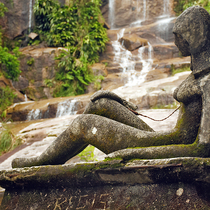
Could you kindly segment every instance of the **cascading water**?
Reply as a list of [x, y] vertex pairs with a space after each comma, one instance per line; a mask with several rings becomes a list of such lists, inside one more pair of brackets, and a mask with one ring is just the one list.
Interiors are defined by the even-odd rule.
[[32, 20], [33, 6], [33, 0], [30, 0], [29, 3], [29, 34], [31, 31], [32, 24]]
[[114, 28], [115, 20], [115, 0], [109, 0], [109, 20], [110, 28], [113, 29]]
[[137, 20], [131, 23], [130, 26], [133, 27], [141, 26], [141, 23], [145, 21], [147, 17], [147, 1], [145, 0], [143, 0], [143, 4], [142, 8], [139, 0], [137, 0]]
[[40, 110], [41, 109], [34, 109], [32, 110], [28, 113], [27, 120], [28, 121], [40, 119], [42, 118], [42, 114]]
[[135, 67], [135, 62], [132, 57], [132, 53], [124, 48], [120, 43], [119, 40], [123, 37], [125, 29], [122, 29], [117, 35], [117, 40], [112, 42], [112, 44], [114, 51], [115, 56], [114, 57], [114, 62], [119, 63], [123, 71], [121, 72], [125, 73], [129, 71], [134, 69]]
[[69, 115], [75, 115], [77, 111], [77, 106], [76, 106], [78, 101], [75, 99], [71, 100], [67, 100], [59, 103], [57, 109], [56, 118], [59, 117]]
[[27, 96], [25, 93], [24, 98], [25, 102], [27, 102], [28, 101]]
[[[78, 100], [74, 99], [69, 99], [64, 101], [63, 101], [58, 104], [56, 114], [56, 118], [68, 115], [74, 115], [78, 112], [77, 111]], [[49, 107], [48, 106], [48, 110], [43, 114], [41, 110], [39, 109], [34, 109], [29, 112], [27, 116], [27, 121], [36, 120], [44, 118], [48, 118]], [[48, 103], [47, 106], [49, 105]]]
[[138, 73], [135, 69], [129, 72], [128, 75], [128, 82], [124, 85], [127, 86], [133, 86], [142, 84], [145, 80], [148, 73], [152, 68], [153, 60], [153, 50], [152, 46], [148, 41], [148, 54], [145, 53], [146, 47], [144, 46], [140, 48], [139, 48], [138, 52], [139, 62], [143, 63], [142, 64], [142, 69], [140, 73]]
[[[140, 47], [138, 51], [138, 55], [137, 58], [134, 58], [131, 52], [123, 47], [120, 43], [119, 40], [123, 37], [125, 30], [126, 29], [122, 29], [117, 35], [117, 40], [112, 42], [113, 49], [115, 54], [114, 58], [114, 62], [119, 63], [121, 68], [122, 68], [122, 72], [124, 77], [128, 78], [128, 80], [125, 85], [126, 86], [130, 86], [139, 85], [144, 82], [145, 79], [148, 72], [152, 69], [153, 59], [152, 60], [153, 50], [152, 46], [148, 41], [148, 47], [146, 46]], [[142, 69], [140, 73], [140, 74], [135, 70], [136, 64], [137, 62], [142, 63]], [[148, 55], [145, 55], [145, 49], [148, 48]]]
[[[152, 70], [153, 60], [153, 49], [152, 45], [148, 42], [148, 46], [143, 46], [139, 48], [138, 52], [138, 56], [133, 55], [131, 52], [123, 47], [123, 43], [118, 42], [123, 37], [125, 33], [125, 28], [121, 29], [117, 35], [117, 40], [113, 41], [112, 42], [113, 49], [114, 53], [114, 62], [119, 64], [122, 70], [122, 77], [128, 78], [124, 86], [130, 86], [139, 85], [144, 82], [149, 71]], [[164, 44], [171, 39], [168, 37], [169, 33], [168, 26], [174, 18], [170, 14], [170, 0], [162, 0], [163, 7], [162, 14], [161, 14], [152, 20], [157, 22], [157, 29], [156, 32], [161, 39], [166, 41]], [[137, 14], [138, 18], [137, 21], [131, 23], [129, 27], [141, 27], [141, 23], [149, 18], [149, 14], [147, 17], [147, 0], [137, 0], [136, 2], [137, 8], [134, 9], [141, 15]], [[109, 2], [110, 12], [109, 10], [110, 20], [115, 20], [114, 14], [115, 10], [113, 5], [115, 5], [115, 0], [110, 0]], [[136, 71], [137, 62], [142, 64], [142, 69], [140, 73]], [[146, 54], [148, 50], [148, 55]], [[157, 17], [157, 21], [156, 20]]]
[[163, 0], [163, 14], [157, 18], [160, 19], [156, 22], [158, 23], [157, 30], [159, 32], [158, 36], [167, 41], [168, 40], [169, 32], [168, 27], [171, 21], [175, 19], [175, 17], [171, 17], [170, 11], [169, 7], [170, 9], [170, 0]]

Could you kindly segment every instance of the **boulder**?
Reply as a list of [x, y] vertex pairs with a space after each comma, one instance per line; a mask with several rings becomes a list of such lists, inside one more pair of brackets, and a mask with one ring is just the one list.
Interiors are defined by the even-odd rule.
[[148, 45], [148, 41], [145, 39], [141, 38], [135, 34], [130, 34], [132, 35], [124, 36], [123, 37], [119, 39], [119, 41], [124, 47], [130, 51], [132, 51], [139, 48], [140, 47]]

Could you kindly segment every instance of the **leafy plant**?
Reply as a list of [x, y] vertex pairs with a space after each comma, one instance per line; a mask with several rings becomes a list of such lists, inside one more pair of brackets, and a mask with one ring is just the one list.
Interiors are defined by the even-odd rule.
[[34, 12], [35, 16], [36, 26], [37, 28], [42, 30], [43, 31], [49, 31], [51, 26], [50, 27], [50, 22], [52, 17], [51, 17], [53, 13], [57, 11], [60, 6], [58, 2], [59, 1], [53, 0], [36, 0], [34, 7]]
[[13, 101], [16, 96], [12, 90], [7, 86], [8, 87], [0, 87], [0, 118], [5, 118], [6, 116], [6, 108], [14, 103], [13, 102]]
[[[35, 13], [38, 26], [44, 33], [49, 46], [58, 47], [60, 46], [69, 48], [67, 52], [63, 51], [57, 59], [59, 60], [58, 67], [58, 71], [55, 78], [56, 84], [54, 91], [54, 97], [63, 96], [68, 96], [80, 94], [83, 94], [88, 84], [94, 80], [94, 77], [88, 65], [98, 61], [99, 55], [105, 48], [105, 44], [108, 40], [106, 30], [103, 26], [99, 0], [74, 0], [70, 2], [71, 6], [58, 7], [57, 1], [50, 0], [47, 5], [45, 1], [41, 0], [37, 0], [35, 8]], [[53, 83], [47, 85], [55, 87]]]
[[74, 95], [83, 94], [88, 84], [93, 81], [93, 76], [88, 66], [87, 61], [83, 60], [83, 62], [82, 63], [82, 58], [78, 59], [76, 59], [74, 55], [76, 50], [75, 48], [69, 48], [67, 52], [63, 51], [57, 59], [61, 60], [60, 61], [58, 65], [59, 69], [59, 70], [56, 75], [55, 79], [60, 82], [60, 83], [54, 91], [54, 95], [55, 97], [62, 96], [70, 96]]
[[[2, 34], [0, 29], [0, 67], [3, 71], [4, 74], [6, 78], [13, 80], [17, 80], [21, 72], [19, 68], [20, 64], [19, 59], [18, 61], [19, 54], [20, 56], [19, 48], [14, 48], [10, 54], [8, 47], [2, 47]], [[3, 3], [0, 3], [0, 17], [2, 17], [4, 16], [4, 12], [8, 11], [8, 10], [4, 5]]]
[[4, 47], [0, 46], [0, 67], [3, 71], [4, 76], [8, 79], [15, 80], [17, 80], [21, 72], [19, 68], [20, 64], [20, 61], [18, 60], [19, 54], [20, 56], [19, 48], [14, 48], [12, 52], [13, 53], [9, 53], [9, 51], [7, 47]]
[[6, 8], [3, 2], [2, 4], [0, 1], [0, 17], [3, 17], [5, 12], [9, 11], [8, 10], [7, 6]]
[[35, 61], [33, 57], [31, 58], [27, 61], [27, 65], [32, 66], [33, 65]]
[[17, 136], [14, 136], [9, 127], [8, 124], [7, 124], [3, 122], [4, 123], [1, 123], [0, 141], [0, 155], [3, 155], [1, 154], [12, 150], [18, 146], [21, 145], [22, 141], [21, 139], [16, 137]]
[[180, 15], [183, 11], [189, 7], [198, 5], [199, 6], [204, 7], [209, 13], [210, 11], [210, 1], [208, 0], [175, 0], [175, 5], [174, 10], [176, 13], [176, 15]]

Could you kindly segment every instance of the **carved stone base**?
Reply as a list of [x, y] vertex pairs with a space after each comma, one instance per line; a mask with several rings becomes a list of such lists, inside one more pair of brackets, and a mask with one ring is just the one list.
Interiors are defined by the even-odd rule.
[[26, 168], [9, 170], [0, 172], [0, 185], [6, 189], [0, 209], [32, 210], [39, 209], [50, 209], [54, 210], [59, 209], [70, 209], [74, 210], [79, 209], [155, 209], [180, 209], [210, 209], [210, 159], [198, 158], [172, 158], [174, 159], [151, 160], [135, 160], [131, 162], [123, 163], [119, 160], [115, 160], [107, 162], [85, 164], [54, 166], [47, 166]]

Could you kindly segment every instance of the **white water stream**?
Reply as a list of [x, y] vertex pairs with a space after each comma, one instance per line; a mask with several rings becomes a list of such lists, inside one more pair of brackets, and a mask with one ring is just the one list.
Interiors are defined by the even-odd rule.
[[[122, 70], [122, 77], [127, 79], [124, 86], [130, 86], [141, 85], [145, 80], [148, 72], [152, 70], [153, 58], [153, 49], [152, 45], [148, 42], [148, 46], [143, 46], [139, 48], [138, 52], [138, 56], [133, 56], [131, 52], [123, 47], [123, 42], [122, 44], [118, 41], [125, 35], [125, 28], [122, 28], [117, 35], [117, 40], [113, 41], [112, 42], [113, 49], [114, 53], [114, 62], [119, 64]], [[175, 18], [171, 17], [170, 10], [170, 0], [163, 0], [163, 13], [157, 17], [157, 32], [162, 39], [167, 40], [169, 32], [168, 27], [169, 23]], [[130, 27], [141, 27], [141, 23], [147, 19], [147, 0], [137, 0], [137, 12], [138, 19], [130, 24]], [[115, 17], [115, 0], [109, 0], [109, 13], [110, 21], [111, 29], [114, 25]], [[136, 71], [136, 63], [142, 63], [142, 69], [140, 73]], [[139, 12], [142, 15], [138, 15]], [[139, 4], [142, 2], [144, 4]]]
[[29, 3], [29, 34], [31, 31], [32, 24], [32, 20], [33, 6], [33, 0], [30, 0]]
[[71, 100], [67, 100], [59, 103], [57, 109], [56, 118], [59, 117], [69, 115], [75, 115], [77, 112], [77, 106], [76, 106], [78, 101], [75, 99]]
[[[71, 115], [75, 115], [77, 112], [77, 105], [78, 101], [75, 99], [70, 99], [63, 101], [57, 104], [59, 105], [57, 105], [56, 118], [58, 118], [64, 116]], [[28, 121], [42, 119], [43, 117], [42, 111], [39, 109], [33, 109], [28, 113], [27, 120]]]

